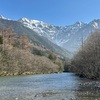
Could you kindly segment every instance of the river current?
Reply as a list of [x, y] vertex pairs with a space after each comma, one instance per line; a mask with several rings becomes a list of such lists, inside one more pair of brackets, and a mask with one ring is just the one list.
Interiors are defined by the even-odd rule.
[[[91, 83], [93, 83], [92, 81], [87, 79], [81, 78], [72, 73], [61, 73], [57, 74], [49, 74], [37, 75], [19, 76], [10, 76], [0, 77], [0, 100], [100, 100], [100, 90], [98, 88], [94, 87], [92, 87]], [[99, 81], [98, 82], [99, 84]]]

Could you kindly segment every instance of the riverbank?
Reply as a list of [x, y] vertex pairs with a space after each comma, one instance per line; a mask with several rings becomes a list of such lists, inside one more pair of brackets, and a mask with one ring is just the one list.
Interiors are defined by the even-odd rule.
[[98, 81], [93, 81], [82, 83], [78, 84], [81, 86], [85, 89], [91, 88], [89, 89], [94, 90], [100, 91], [100, 80]]
[[23, 76], [27, 75], [25, 76], [30, 75], [37, 75], [48, 74], [61, 73], [63, 72], [54, 72], [50, 71], [46, 72], [25, 72], [21, 73], [17, 72], [13, 73], [11, 72], [3, 71], [1, 72], [0, 73], [0, 77], [5, 76]]

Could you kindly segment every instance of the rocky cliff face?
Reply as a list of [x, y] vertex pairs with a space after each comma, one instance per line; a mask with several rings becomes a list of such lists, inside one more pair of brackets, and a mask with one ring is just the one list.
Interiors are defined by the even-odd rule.
[[30, 20], [26, 18], [23, 18], [17, 21], [21, 22], [24, 26], [25, 26], [31, 29], [36, 32], [41, 36], [43, 36], [47, 38], [54, 43], [62, 47], [63, 47], [68, 50], [72, 52], [76, 52], [78, 50], [82, 43], [82, 39], [84, 40], [88, 37], [90, 33], [96, 29], [99, 29], [100, 27], [100, 19], [94, 20], [87, 24], [87, 23], [80, 22], [76, 22], [75, 24], [67, 26], [56, 26], [45, 23], [41, 21], [35, 20]]

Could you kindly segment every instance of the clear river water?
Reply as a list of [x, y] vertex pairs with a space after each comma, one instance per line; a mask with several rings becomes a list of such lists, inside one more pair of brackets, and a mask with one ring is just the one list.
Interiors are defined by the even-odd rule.
[[[93, 81], [87, 79], [81, 78], [72, 73], [61, 73], [57, 74], [50, 74], [36, 75], [18, 76], [8, 76], [0, 77], [0, 100], [100, 100], [100, 90], [99, 86], [97, 87], [95, 87], [95, 83], [93, 86]], [[97, 81], [98, 85], [100, 81]]]

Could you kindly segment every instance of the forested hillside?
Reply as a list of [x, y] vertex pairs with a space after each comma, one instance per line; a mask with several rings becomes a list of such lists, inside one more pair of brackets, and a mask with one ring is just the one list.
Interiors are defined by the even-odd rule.
[[58, 72], [62, 71], [62, 64], [61, 60], [56, 56], [58, 55], [54, 53], [50, 51], [50, 50], [43, 46], [38, 44], [38, 43], [31, 41], [28, 39], [25, 33], [21, 35], [16, 34], [13, 29], [12, 27], [7, 28], [3, 26], [2, 29], [2, 31], [0, 33], [0, 75], [15, 75], [26, 74], [30, 74], [47, 73], [51, 73]]

